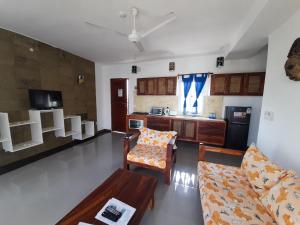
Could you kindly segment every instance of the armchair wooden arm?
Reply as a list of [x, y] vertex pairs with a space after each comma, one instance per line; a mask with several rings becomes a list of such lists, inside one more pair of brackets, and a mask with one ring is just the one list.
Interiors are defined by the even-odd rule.
[[245, 153], [245, 151], [241, 151], [232, 149], [228, 149], [224, 148], [216, 147], [205, 146], [204, 144], [200, 143], [199, 146], [199, 150], [198, 161], [205, 161], [205, 156], [206, 152], [212, 152], [224, 154], [238, 156], [243, 156]]
[[167, 146], [167, 162], [169, 161], [173, 161], [172, 160], [173, 151], [176, 140], [176, 136], [174, 136], [169, 142]]
[[131, 134], [133, 133], [127, 133], [124, 138], [126, 140], [124, 141], [128, 141], [131, 142], [135, 140], [139, 137], [140, 133], [139, 132], [135, 133]]
[[134, 141], [139, 137], [140, 133], [138, 132], [139, 133], [130, 134], [126, 134], [124, 138], [124, 161], [123, 159], [124, 163], [124, 168], [127, 168], [128, 166], [126, 162], [127, 160], [127, 154], [129, 153], [130, 149], [130, 144]]
[[166, 166], [165, 171], [165, 183], [169, 185], [170, 185], [171, 179], [171, 173], [173, 165], [173, 161], [174, 163], [176, 160], [176, 156], [174, 148], [177, 136], [174, 136], [169, 142], [167, 146]]

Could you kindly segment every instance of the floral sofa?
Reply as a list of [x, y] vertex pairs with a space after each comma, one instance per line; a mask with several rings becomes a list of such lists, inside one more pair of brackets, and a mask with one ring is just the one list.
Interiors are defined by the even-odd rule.
[[[295, 172], [285, 170], [273, 163], [254, 146], [251, 146], [246, 153], [240, 151], [209, 147], [200, 144], [199, 154], [198, 171], [199, 185], [204, 222], [207, 225], [233, 225], [237, 224], [256, 225], [270, 225], [274, 224], [285, 225], [300, 225], [300, 179], [296, 178]], [[236, 155], [244, 155], [241, 168], [210, 163], [205, 161], [205, 154], [207, 151]]]

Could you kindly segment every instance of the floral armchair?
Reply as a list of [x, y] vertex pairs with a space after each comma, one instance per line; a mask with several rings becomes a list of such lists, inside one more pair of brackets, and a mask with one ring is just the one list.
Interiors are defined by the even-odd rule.
[[[175, 146], [176, 137], [177, 133], [173, 131], [166, 132], [162, 132], [153, 130], [146, 128], [141, 128], [139, 133], [131, 134], [125, 136], [124, 143], [124, 169], [130, 169], [130, 165], [133, 165], [158, 171], [164, 174], [166, 184], [170, 185], [171, 179], [171, 174], [173, 165], [176, 161], [176, 152], [174, 148]], [[138, 140], [136, 145], [131, 149], [131, 144], [136, 140]]]

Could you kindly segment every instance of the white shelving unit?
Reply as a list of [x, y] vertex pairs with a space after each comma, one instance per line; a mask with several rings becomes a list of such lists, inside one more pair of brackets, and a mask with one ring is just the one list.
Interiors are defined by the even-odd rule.
[[[52, 110], [29, 110], [29, 120], [25, 121], [9, 122], [8, 113], [0, 113], [0, 144], [2, 144], [4, 150], [10, 152], [14, 152], [22, 150], [36, 146], [44, 143], [43, 134], [49, 132], [55, 132], [55, 137], [68, 137], [72, 136], [72, 140], [83, 140], [91, 137], [95, 135], [94, 126], [94, 121], [82, 121], [80, 116], [73, 115], [65, 116], [64, 115], [63, 109], [54, 109]], [[13, 145], [11, 134], [11, 128], [25, 125], [30, 126], [32, 140], [17, 144]], [[42, 128], [41, 113], [53, 113], [53, 126], [47, 127]], [[71, 120], [71, 130], [66, 132], [65, 128], [65, 120]], [[85, 134], [82, 133], [82, 125], [86, 126], [85, 127]]]
[[35, 124], [39, 122], [33, 121], [27, 120], [29, 121], [22, 121], [9, 123], [9, 126], [12, 127], [22, 126], [26, 125]]
[[[0, 113], [0, 131], [1, 135], [2, 143], [4, 150], [10, 152], [14, 152], [18, 151], [38, 145], [42, 144], [43, 142], [41, 123], [39, 121], [36, 114], [34, 113], [29, 112], [29, 118], [31, 118], [27, 121], [22, 121], [10, 123], [9, 122], [8, 114], [6, 113]], [[11, 128], [20, 126], [24, 126], [26, 125], [30, 125], [31, 133], [32, 140], [27, 141], [22, 143], [19, 143], [14, 145], [12, 141], [11, 134]]]
[[2, 143], [3, 147], [4, 148], [8, 148], [8, 147], [12, 148], [12, 144], [10, 142], [10, 129], [8, 119], [8, 114], [6, 113], [0, 113], [0, 143]]
[[42, 133], [53, 132], [54, 130], [56, 138], [57, 137], [64, 137], [64, 133], [63, 118], [63, 109], [55, 109], [51, 110], [29, 110], [37, 113], [39, 118], [38, 119], [42, 125], [41, 114], [46, 113], [52, 113], [53, 115], [53, 126], [47, 127], [43, 127], [42, 129]]
[[65, 131], [64, 137], [65, 136], [66, 137], [72, 136], [72, 139], [75, 140], [81, 140], [82, 135], [81, 122], [81, 118], [80, 116], [70, 115], [64, 117], [64, 120], [71, 120], [71, 131]]
[[82, 120], [81, 125], [84, 125], [85, 127], [85, 133], [82, 133], [82, 137], [81, 140], [84, 140], [94, 136], [95, 134], [94, 126], [94, 122], [92, 121], [85, 121], [87, 120], [83, 121]]

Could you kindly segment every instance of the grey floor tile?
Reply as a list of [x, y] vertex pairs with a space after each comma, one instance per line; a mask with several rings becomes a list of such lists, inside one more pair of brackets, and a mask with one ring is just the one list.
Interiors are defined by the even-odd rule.
[[[0, 176], [0, 225], [53, 225], [74, 207], [118, 168], [122, 167], [123, 153], [123, 136], [119, 134], [106, 134], [90, 141], [79, 145], [33, 163], [6, 174]], [[197, 177], [197, 169], [198, 145], [189, 143], [178, 143], [177, 162], [174, 168], [172, 179], [172, 184], [168, 186], [164, 184], [162, 174], [148, 170], [137, 168], [132, 168], [135, 172], [153, 175], [159, 179], [159, 183], [156, 191], [156, 202], [155, 209], [151, 211], [147, 211], [141, 223], [143, 225], [199, 225], [203, 224]], [[209, 155], [208, 158], [213, 161], [236, 165], [240, 164], [240, 160], [231, 158], [225, 160], [223, 156]]]

